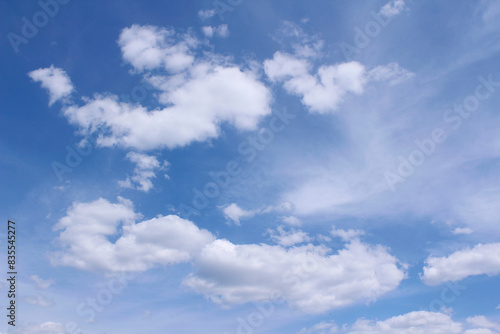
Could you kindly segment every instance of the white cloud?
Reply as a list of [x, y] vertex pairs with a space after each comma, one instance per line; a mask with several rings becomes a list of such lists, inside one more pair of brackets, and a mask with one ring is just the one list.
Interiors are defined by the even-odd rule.
[[362, 195], [358, 195], [355, 191], [360, 187], [355, 184], [348, 184], [347, 182], [352, 180], [345, 177], [337, 177], [333, 178], [330, 171], [326, 171], [323, 177], [314, 176], [307, 179], [304, 183], [299, 185], [296, 189], [292, 189], [285, 195], [284, 199], [293, 203], [297, 214], [308, 214], [320, 212], [324, 210], [329, 210], [351, 202], [355, 201], [358, 196], [365, 196], [370, 193], [367, 191], [359, 191]]
[[202, 10], [198, 11], [198, 16], [202, 19], [208, 19], [212, 17], [216, 14], [216, 11], [213, 9], [210, 9], [206, 10]]
[[34, 282], [36, 287], [39, 289], [46, 289], [48, 288], [55, 283], [52, 279], [46, 280], [41, 278], [36, 275], [32, 275], [31, 277], [30, 275], [30, 280]]
[[398, 260], [389, 254], [386, 249], [380, 246], [370, 246], [355, 240], [349, 243], [335, 254], [328, 254], [331, 250], [323, 246], [308, 245], [288, 248], [263, 244], [236, 245], [226, 240], [217, 240], [204, 248], [194, 262], [198, 272], [191, 275], [184, 280], [185, 285], [204, 295], [217, 304], [230, 305], [270, 300], [276, 292], [282, 293], [284, 299], [291, 307], [312, 313], [319, 312], [360, 302], [372, 301], [385, 293], [394, 290], [405, 277], [405, 272], [398, 265]]
[[270, 236], [270, 238], [278, 244], [282, 246], [287, 247], [298, 244], [311, 241], [311, 238], [305, 232], [291, 228], [288, 232], [284, 230], [283, 226], [279, 226], [276, 231], [268, 228], [267, 232]]
[[264, 68], [266, 73], [271, 80], [275, 82], [282, 82], [285, 89], [290, 93], [302, 97], [302, 102], [313, 112], [324, 113], [331, 112], [337, 109], [339, 105], [348, 93], [358, 94], [362, 93], [366, 80], [364, 75], [365, 71], [364, 66], [357, 62], [352, 62], [333, 65], [321, 66], [315, 74], [310, 74], [311, 64], [306, 60], [297, 58], [291, 55], [277, 52], [273, 55], [273, 59], [269, 59], [264, 62]]
[[46, 322], [39, 325], [30, 325], [22, 328], [20, 332], [23, 334], [64, 334], [66, 333], [63, 325], [59, 323], [51, 322]]
[[500, 243], [492, 243], [490, 244], [479, 244], [474, 247], [458, 251], [446, 257], [429, 257], [426, 261], [426, 265], [423, 270], [422, 280], [429, 285], [436, 285], [448, 281], [457, 281], [472, 275], [480, 275], [484, 274], [491, 275], [497, 275], [500, 271]]
[[214, 27], [210, 26], [203, 26], [202, 29], [203, 34], [207, 37], [209, 38], [213, 37], [214, 33]]
[[232, 220], [236, 225], [240, 225], [240, 219], [253, 217], [257, 212], [254, 210], [245, 210], [239, 207], [235, 202], [231, 204], [222, 208], [222, 210], [226, 219]]
[[494, 329], [496, 330], [500, 330], [500, 325], [488, 319], [484, 316], [474, 316], [466, 319], [467, 322], [474, 326], [478, 327]]
[[48, 307], [54, 304], [53, 303], [53, 302], [49, 300], [47, 300], [43, 297], [39, 295], [37, 296], [28, 296], [23, 299], [29, 304], [35, 305], [43, 307]]
[[[278, 153], [273, 162], [275, 169], [269, 179], [274, 178], [287, 185], [278, 198], [294, 203], [293, 215], [304, 216], [314, 214], [330, 215], [368, 219], [375, 216], [397, 216], [410, 213], [418, 217], [433, 217], [439, 220], [453, 220], [460, 227], [467, 227], [478, 233], [499, 234], [498, 218], [500, 214], [500, 189], [496, 186], [498, 178], [494, 173], [480, 178], [480, 185], [472, 186], [477, 178], [482, 175], [479, 166], [480, 162], [491, 163], [498, 151], [499, 142], [494, 129], [498, 127], [498, 120], [490, 117], [481, 118], [470, 117], [464, 121], [458, 137], [451, 133], [445, 143], [436, 143], [434, 152], [427, 156], [424, 163], [414, 168], [415, 172], [396, 185], [394, 192], [390, 191], [384, 175], [387, 171], [398, 173], [402, 165], [400, 158], [408, 160], [409, 155], [421, 151], [422, 143], [429, 140], [433, 129], [451, 129], [442, 118], [445, 113], [452, 110], [440, 109], [426, 103], [429, 91], [414, 96], [416, 81], [412, 81], [398, 93], [390, 89], [378, 89], [377, 85], [366, 89], [364, 98], [349, 105], [351, 111], [338, 113], [335, 118], [342, 130], [338, 132], [341, 140], [331, 145], [316, 145], [312, 152], [297, 152], [297, 158]], [[438, 188], [425, 187], [438, 181], [442, 185]], [[315, 161], [302, 161], [305, 154]], [[455, 102], [462, 102], [466, 95], [457, 98]], [[401, 112], [403, 105], [409, 112]], [[282, 176], [287, 169], [286, 181]], [[288, 168], [291, 164], [295, 167], [293, 171]], [[422, 109], [422, 102], [428, 107]], [[314, 143], [306, 140], [310, 146]], [[453, 108], [451, 101], [448, 107]], [[457, 150], [463, 153], [457, 155]]]
[[293, 216], [282, 217], [282, 221], [292, 226], [302, 226], [302, 221], [298, 218], [294, 216]]
[[290, 21], [285, 21], [282, 26], [273, 37], [276, 40], [281, 44], [282, 48], [287, 49], [288, 46], [291, 46], [291, 50], [296, 57], [303, 58], [307, 58], [311, 59], [320, 58], [322, 55], [322, 50], [324, 46], [324, 41], [317, 36], [311, 36], [304, 32], [300, 26]]
[[390, 63], [384, 66], [378, 66], [374, 68], [367, 73], [368, 80], [377, 81], [387, 82], [391, 85], [395, 85], [403, 82], [412, 78], [416, 75], [403, 68], [397, 63]]
[[[240, 220], [244, 218], [250, 218], [256, 215], [274, 212], [284, 212], [289, 211], [293, 208], [290, 202], [284, 202], [276, 206], [269, 206], [261, 208], [250, 210], [245, 210], [240, 207], [235, 203], [220, 207], [223, 211], [224, 215], [227, 219], [232, 220], [236, 225], [240, 225]], [[300, 223], [297, 218], [293, 217], [289, 217], [288, 221], [296, 223]]]
[[398, 15], [403, 11], [405, 7], [405, 3], [404, 0], [391, 0], [382, 7], [379, 12], [381, 14], [388, 17], [393, 17]]
[[468, 235], [473, 233], [473, 230], [469, 228], [465, 227], [465, 228], [456, 227], [452, 232], [452, 234], [456, 235], [465, 234], [463, 235]]
[[490, 328], [498, 328], [498, 326], [483, 316], [472, 317], [467, 319], [467, 323], [475, 327], [481, 327], [464, 330], [465, 325], [459, 322], [453, 321], [450, 315], [442, 313], [423, 311], [416, 311], [397, 316], [381, 321], [373, 321], [362, 318], [357, 320], [352, 326], [344, 325], [342, 333], [353, 334], [494, 334], [498, 333]]
[[202, 31], [205, 36], [209, 38], [213, 37], [215, 35], [225, 38], [229, 36], [228, 24], [224, 24], [217, 27], [208, 26], [204, 26], [202, 27]]
[[229, 36], [229, 31], [228, 26], [229, 25], [226, 24], [218, 26], [216, 31], [219, 36], [225, 38]]
[[41, 68], [28, 73], [31, 79], [36, 82], [40, 82], [42, 87], [48, 90], [50, 96], [49, 105], [51, 105], [57, 101], [62, 99], [70, 95], [73, 90], [73, 86], [70, 79], [64, 70], [55, 67], [52, 65], [48, 68]]
[[255, 130], [263, 117], [271, 113], [271, 94], [267, 87], [259, 81], [257, 75], [250, 71], [244, 71], [224, 58], [209, 52], [201, 53], [197, 58], [194, 51], [199, 45], [191, 35], [178, 35], [175, 31], [149, 26], [134, 26], [123, 30], [119, 40], [124, 59], [132, 65], [136, 71], [144, 73], [144, 77], [159, 91], [159, 102], [166, 107], [150, 110], [140, 105], [120, 102], [117, 97], [109, 94], [97, 94], [92, 98], [84, 98], [85, 104], [81, 106], [72, 105], [63, 110], [64, 114], [73, 125], [78, 126], [82, 135], [98, 134], [97, 144], [101, 146], [116, 146], [129, 147], [141, 150], [182, 147], [196, 141], [203, 141], [220, 136], [220, 123], [228, 123], [240, 130]]
[[462, 325], [452, 320], [450, 316], [445, 314], [422, 311], [417, 311], [398, 316], [382, 321], [374, 321], [362, 319], [357, 320], [352, 326], [348, 332], [350, 334], [462, 334]]
[[147, 192], [154, 187], [153, 186], [151, 179], [156, 177], [156, 172], [165, 169], [169, 166], [168, 162], [164, 161], [161, 165], [155, 156], [151, 156], [144, 154], [133, 152], [129, 152], [127, 155], [127, 159], [136, 165], [133, 176], [123, 181], [119, 181], [119, 185], [123, 187], [130, 188], [135, 188], [145, 192]]
[[336, 333], [338, 332], [338, 328], [335, 323], [331, 322], [322, 322], [318, 324], [317, 324], [312, 327], [308, 329], [303, 329], [296, 334], [329, 334]]
[[[118, 203], [111, 203], [105, 199], [101, 199], [88, 203], [74, 203], [65, 216], [54, 226], [54, 230], [61, 230], [58, 240], [64, 250], [50, 254], [51, 264], [71, 266], [84, 270], [123, 271], [143, 271], [158, 265], [164, 265], [185, 262], [191, 260], [202, 247], [216, 238], [206, 230], [201, 230], [191, 222], [174, 215], [161, 216], [138, 223], [134, 223], [140, 216], [134, 212], [131, 202], [120, 197]], [[115, 242], [110, 242], [109, 237], [117, 238]]]
[[[355, 61], [330, 65], [319, 65], [316, 71], [310, 60], [322, 57], [323, 41], [316, 37], [310, 37], [297, 25], [286, 21], [279, 31], [277, 39], [282, 44], [286, 44], [282, 40], [292, 41], [292, 53], [279, 51], [274, 54], [272, 59], [267, 59], [264, 63], [264, 71], [271, 81], [282, 83], [287, 92], [301, 97], [303, 104], [308, 107], [311, 112], [325, 113], [334, 112], [346, 97], [352, 94], [362, 95], [365, 85], [370, 81], [383, 81], [393, 85], [410, 79], [414, 74], [402, 68], [396, 63], [391, 63], [385, 66], [378, 66], [368, 72], [361, 63]], [[400, 6], [400, 1], [396, 0], [392, 6], [386, 8], [393, 11]]]

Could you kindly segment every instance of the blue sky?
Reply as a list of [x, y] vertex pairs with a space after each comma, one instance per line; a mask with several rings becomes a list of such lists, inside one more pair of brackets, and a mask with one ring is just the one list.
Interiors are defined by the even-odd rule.
[[499, 139], [500, 65], [500, 5], [494, 0], [444, 2], [400, 0], [334, 1], [188, 1], [114, 1], [42, 0], [38, 2], [0, 1], [1, 11], [1, 175], [3, 220], [15, 220], [18, 228], [18, 317], [15, 329], [2, 322], [0, 333], [50, 334], [75, 333], [345, 333], [350, 334], [417, 333], [500, 334], [500, 227]]

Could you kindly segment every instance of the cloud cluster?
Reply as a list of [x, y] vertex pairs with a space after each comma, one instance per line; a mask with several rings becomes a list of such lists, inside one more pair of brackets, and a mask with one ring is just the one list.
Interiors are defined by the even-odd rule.
[[398, 266], [398, 260], [389, 254], [386, 249], [380, 246], [369, 246], [356, 239], [334, 254], [330, 254], [331, 250], [323, 246], [306, 245], [297, 247], [288, 248], [263, 244], [236, 245], [226, 240], [217, 240], [205, 247], [195, 262], [197, 272], [184, 280], [185, 285], [204, 295], [214, 302], [223, 305], [230, 305], [271, 300], [277, 292], [292, 307], [311, 313], [315, 313], [364, 301], [372, 301], [385, 293], [394, 290], [405, 277], [405, 271]]
[[139, 72], [160, 68], [176, 73], [186, 69], [193, 64], [194, 60], [192, 49], [196, 47], [198, 42], [194, 37], [188, 34], [178, 37], [174, 30], [152, 26], [146, 26], [132, 25], [131, 27], [123, 29], [119, 37], [118, 43], [121, 48], [123, 59], [130, 64]]
[[500, 243], [492, 243], [490, 244], [479, 244], [472, 248], [469, 248], [455, 252], [446, 257], [431, 257], [426, 260], [426, 265], [423, 270], [422, 280], [427, 284], [432, 285], [436, 285], [448, 281], [457, 281], [465, 278], [469, 276], [486, 274], [489, 275], [496, 275], [500, 273]]
[[200, 229], [190, 221], [174, 216], [159, 216], [153, 219], [137, 222], [141, 216], [134, 212], [131, 201], [119, 198], [117, 204], [101, 199], [87, 203], [74, 203], [54, 227], [60, 233], [58, 240], [63, 249], [50, 255], [53, 265], [72, 266], [82, 270], [111, 272], [122, 271], [144, 271], [159, 265], [166, 265], [190, 261], [197, 271], [183, 280], [184, 285], [205, 296], [214, 302], [226, 306], [251, 302], [269, 300], [275, 291], [279, 291], [285, 301], [292, 307], [308, 312], [314, 313], [359, 302], [369, 302], [397, 288], [406, 275], [401, 265], [384, 247], [368, 245], [353, 237], [343, 248], [335, 251], [324, 246], [316, 246], [310, 243], [299, 246], [293, 245], [310, 241], [305, 233], [299, 230], [293, 230], [289, 233], [281, 230], [271, 236], [280, 245], [256, 244], [236, 245], [225, 239], [217, 239], [207, 230]]
[[301, 97], [301, 101], [310, 111], [323, 114], [336, 111], [343, 100], [352, 94], [357, 95], [362, 94], [367, 83], [371, 81], [378, 81], [387, 82], [391, 85], [399, 84], [411, 78], [415, 75], [396, 63], [391, 63], [384, 66], [378, 66], [368, 71], [361, 63], [354, 61], [329, 65], [321, 65], [315, 72], [313, 66], [307, 58], [298, 58], [297, 56], [277, 51], [272, 58], [264, 61], [264, 69], [266, 74], [272, 82], [281, 83], [288, 93]]

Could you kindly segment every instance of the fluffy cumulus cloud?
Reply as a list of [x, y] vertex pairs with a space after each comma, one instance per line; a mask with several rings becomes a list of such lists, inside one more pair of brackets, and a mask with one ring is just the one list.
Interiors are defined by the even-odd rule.
[[226, 218], [227, 219], [233, 221], [236, 225], [240, 225], [240, 219], [244, 218], [248, 218], [252, 217], [256, 214], [256, 210], [245, 210], [241, 208], [235, 203], [231, 203], [231, 204], [226, 206], [222, 208], [223, 213]]
[[48, 288], [55, 283], [52, 279], [50, 279], [46, 280], [39, 277], [37, 276], [39, 275], [34, 275], [30, 276], [30, 279], [35, 285], [38, 289], [46, 289]]
[[452, 232], [452, 234], [457, 235], [468, 235], [473, 233], [473, 230], [469, 228], [465, 227], [466, 228], [456, 227]]
[[[205, 230], [201, 230], [191, 222], [172, 215], [162, 216], [136, 223], [140, 216], [134, 212], [131, 202], [120, 197], [118, 203], [111, 203], [105, 199], [101, 199], [87, 203], [74, 203], [65, 216], [53, 227], [57, 231], [61, 230], [58, 240], [64, 250], [52, 253], [50, 257], [53, 264], [71, 266], [84, 270], [123, 271], [143, 271], [158, 265], [174, 264], [189, 261], [204, 246], [215, 239], [211, 233]], [[111, 242], [110, 238], [115, 238], [115, 242]]]
[[288, 231], [285, 230], [283, 226], [279, 226], [276, 231], [270, 229], [266, 232], [270, 235], [270, 238], [278, 244], [286, 247], [294, 245], [311, 241], [311, 238], [303, 231], [292, 228]]
[[312, 327], [308, 329], [304, 328], [296, 334], [327, 334], [338, 333], [338, 328], [335, 323], [331, 322], [322, 322], [318, 324], [317, 324]]
[[484, 274], [491, 275], [497, 275], [500, 271], [500, 243], [492, 243], [490, 244], [479, 244], [474, 247], [458, 251], [446, 257], [429, 257], [426, 261], [426, 265], [423, 270], [422, 280], [429, 285], [436, 285], [448, 281], [457, 281], [473, 275], [480, 275]]
[[265, 71], [270, 80], [274, 82], [281, 82], [286, 90], [290, 93], [300, 96], [303, 102], [311, 111], [322, 113], [330, 112], [337, 109], [340, 103], [348, 93], [361, 94], [363, 90], [366, 80], [364, 75], [365, 71], [364, 66], [357, 62], [341, 63], [341, 64], [321, 66], [316, 73], [312, 74], [312, 64], [306, 59], [299, 59], [292, 55], [277, 51], [272, 58], [265, 61], [264, 66]]
[[49, 105], [51, 105], [57, 101], [62, 99], [70, 95], [73, 90], [73, 86], [69, 77], [63, 69], [55, 68], [52, 64], [49, 68], [41, 68], [28, 73], [31, 79], [36, 82], [40, 82], [41, 86], [46, 89], [49, 93], [50, 98]]
[[375, 321], [360, 319], [354, 323], [347, 333], [352, 334], [462, 334], [462, 324], [453, 321], [450, 316], [442, 313], [436, 313], [424, 311], [417, 311], [398, 316], [382, 321]]
[[294, 216], [284, 216], [286, 217], [282, 217], [282, 221], [287, 224], [293, 226], [300, 226], [302, 225], [302, 221], [298, 218]]
[[201, 10], [198, 12], [198, 16], [202, 19], [204, 20], [208, 19], [212, 17], [216, 14], [216, 11], [213, 9], [209, 9], [207, 10]]
[[292, 307], [311, 313], [322, 312], [333, 308], [340, 307], [363, 301], [372, 301], [383, 294], [396, 289], [405, 276], [405, 272], [398, 264], [398, 260], [388, 253], [386, 249], [380, 246], [371, 246], [354, 239], [333, 255], [331, 250], [323, 246], [306, 245], [288, 248], [279, 245], [253, 244], [235, 245], [229, 241], [220, 239], [206, 246], [194, 262], [197, 272], [184, 279], [185, 285], [204, 295], [217, 304], [230, 305], [273, 300], [278, 294]]
[[[169, 163], [165, 161], [161, 164], [156, 157], [134, 152], [129, 152], [127, 155], [127, 159], [136, 165], [134, 169], [134, 175], [131, 177], [127, 177], [127, 180], [119, 181], [119, 185], [122, 187], [139, 189], [140, 190], [146, 192], [153, 188], [153, 184], [151, 180], [156, 177], [156, 172], [161, 170], [165, 170], [169, 165]], [[168, 178], [166, 174], [164, 175]]]
[[406, 5], [404, 1], [405, 0], [392, 0], [387, 3], [380, 9], [379, 13], [388, 17], [393, 17], [399, 15], [404, 9]]
[[[87, 136], [93, 134], [98, 135], [97, 143], [101, 146], [119, 146], [143, 150], [181, 147], [196, 141], [202, 141], [219, 136], [221, 123], [231, 124], [241, 131], [257, 129], [260, 120], [270, 113], [271, 94], [267, 87], [259, 81], [258, 75], [250, 70], [245, 70], [232, 63], [226, 58], [200, 49], [203, 45], [189, 33], [181, 34], [173, 30], [151, 26], [134, 25], [123, 30], [118, 41], [124, 60], [133, 67], [134, 72], [139, 73], [158, 90], [157, 94], [160, 107], [150, 109], [144, 106], [120, 101], [117, 96], [110, 94], [97, 94], [92, 97], [83, 97], [83, 105], [74, 104], [64, 107], [63, 113], [73, 125], [79, 128], [80, 134]], [[51, 102], [71, 92], [69, 86], [63, 89], [52, 80], [44, 79], [41, 84], [50, 86]], [[47, 73], [58, 73], [57, 77], [69, 80], [63, 70], [51, 67], [47, 69], [41, 69], [31, 73], [43, 73], [42, 78], [47, 77]], [[227, 34], [227, 29], [222, 26], [217, 28], [217, 34], [222, 35]]]

